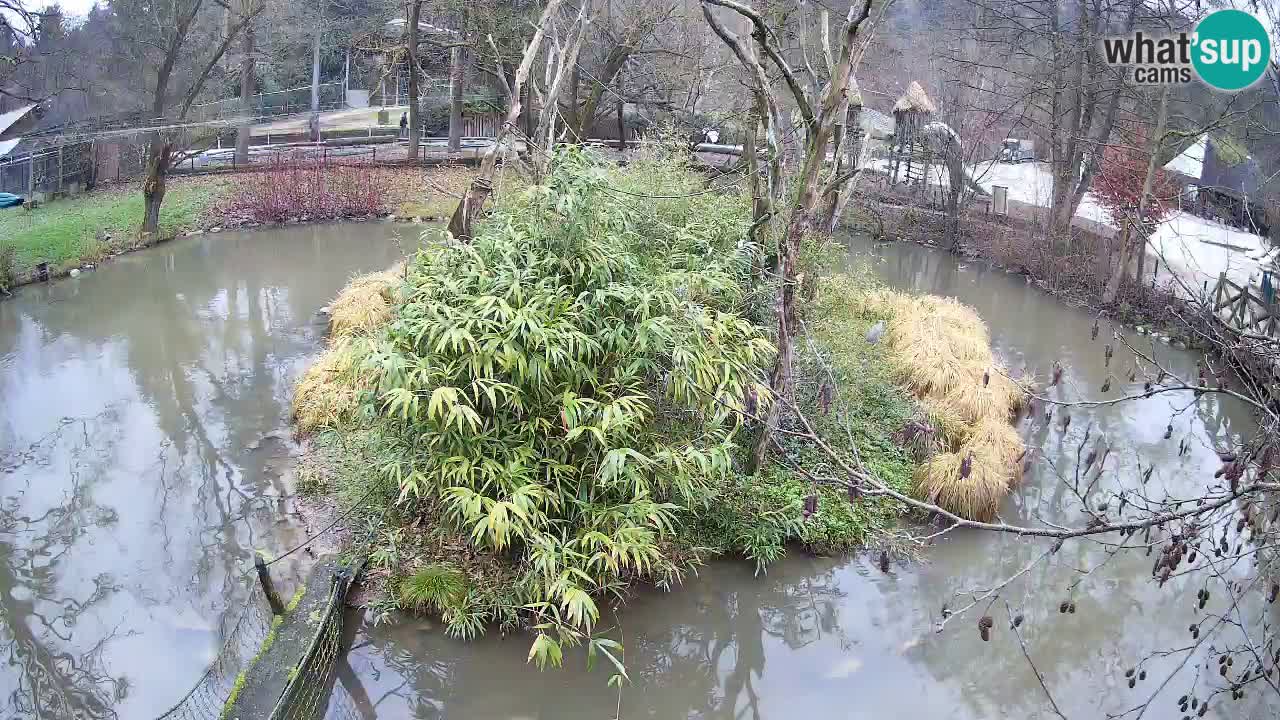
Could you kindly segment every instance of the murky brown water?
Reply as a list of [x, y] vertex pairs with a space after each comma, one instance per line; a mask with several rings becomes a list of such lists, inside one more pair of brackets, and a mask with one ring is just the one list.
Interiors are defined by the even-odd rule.
[[[576, 655], [562, 671], [541, 673], [525, 663], [528, 639], [488, 637], [469, 643], [451, 640], [428, 621], [361, 628], [329, 717], [508, 719], [613, 718], [620, 707], [621, 718], [1055, 718], [1009, 627], [1003, 601], [991, 608], [996, 630], [990, 643], [982, 643], [975, 628], [978, 612], [933, 633], [942, 606], [958, 592], [987, 588], [1047, 550], [1047, 543], [968, 531], [954, 534], [925, 552], [925, 563], [896, 567], [887, 576], [863, 559], [818, 559], [793, 554], [758, 578], [745, 563], [718, 562], [671, 593], [645, 592], [618, 613], [634, 684], [618, 692], [606, 687], [607, 671], [587, 673]], [[1177, 579], [1159, 590], [1150, 579], [1150, 561], [1142, 556], [1119, 555], [1085, 576], [1108, 557], [1098, 543], [1080, 541], [1025, 575], [1004, 593], [1015, 613], [1024, 613], [1028, 651], [1066, 717], [1097, 719], [1141, 704], [1170, 673], [1177, 675], [1143, 718], [1181, 718], [1174, 701], [1188, 690], [1200, 655], [1177, 673], [1182, 656], [1150, 660], [1147, 681], [1130, 691], [1122, 673], [1151, 650], [1187, 646], [1197, 586]], [[1114, 448], [1099, 491], [1132, 482], [1139, 465], [1157, 464], [1149, 491], [1190, 492], [1220, 466], [1212, 450], [1252, 431], [1251, 416], [1235, 403], [1171, 395], [1134, 403], [1075, 411], [1067, 433], [1057, 424], [1030, 432], [1028, 442], [1046, 457], [1004, 505], [1003, 517], [1010, 522], [1081, 522], [1075, 511], [1064, 511], [1065, 486], [1054, 478], [1051, 465], [1069, 471], [1087, 425]], [[908, 244], [874, 248], [876, 273], [895, 287], [952, 295], [976, 307], [991, 327], [995, 348], [1010, 368], [1046, 370], [1057, 359], [1068, 367], [1062, 397], [1096, 396], [1107, 374], [1102, 351], [1111, 329], [1091, 342], [1092, 316], [1065, 307], [1017, 277], [973, 265], [959, 265], [948, 255]], [[1207, 718], [1270, 718], [1278, 715], [1259, 688], [1242, 703], [1215, 702]], [[1172, 370], [1194, 376], [1196, 356], [1160, 345], [1155, 352]], [[1111, 398], [1124, 391], [1130, 360], [1117, 352]], [[1058, 604], [1073, 599], [1077, 613], [1059, 615]], [[1176, 429], [1172, 441], [1161, 439], [1170, 421]], [[1191, 444], [1186, 456], [1177, 457], [1182, 438]], [[866, 244], [852, 240], [855, 253], [866, 254]]]
[[[82, 278], [24, 291], [0, 306], [0, 569], [1, 717], [63, 717], [48, 708], [71, 707], [81, 717], [149, 718], [183, 694], [213, 657], [224, 611], [243, 597], [238, 575], [255, 547], [277, 552], [304, 537], [282, 476], [288, 464], [287, 409], [293, 381], [319, 347], [323, 327], [313, 316], [352, 272], [384, 268], [399, 254], [388, 226], [356, 226], [189, 239], [124, 258]], [[361, 627], [340, 672], [331, 717], [507, 719], [622, 718], [1040, 718], [1053, 716], [999, 605], [992, 642], [980, 642], [970, 617], [933, 633], [939, 610], [957, 591], [988, 586], [1045, 550], [1038, 541], [960, 532], [927, 551], [924, 561], [883, 574], [862, 559], [817, 559], [794, 554], [757, 578], [746, 563], [718, 562], [672, 593], [644, 592], [617, 614], [634, 683], [619, 693], [605, 686], [606, 672], [587, 673], [578, 654], [564, 671], [540, 673], [525, 663], [528, 639], [491, 636], [467, 644], [449, 639], [428, 621]], [[1128, 690], [1122, 673], [1147, 650], [1185, 645], [1196, 587], [1177, 581], [1157, 591], [1146, 558], [1117, 557], [1086, 577], [1079, 573], [1106, 558], [1098, 544], [1077, 542], [1012, 586], [1005, 596], [1026, 619], [1028, 650], [1067, 717], [1097, 718], [1135, 706], [1155, 690], [1153, 681]], [[991, 326], [996, 349], [1011, 367], [1043, 369], [1059, 359], [1070, 369], [1063, 393], [1096, 392], [1104, 377], [1102, 343], [1088, 339], [1092, 320], [1014, 278], [911, 245], [876, 248], [878, 274], [895, 286], [957, 296], [976, 307]], [[1189, 491], [1218, 467], [1212, 449], [1251, 429], [1249, 414], [1227, 402], [1170, 396], [1075, 413], [1068, 434], [1057, 423], [1028, 437], [1052, 464], [1068, 464], [1087, 425], [1114, 446], [1104, 485], [1156, 461], [1152, 487]], [[1007, 502], [1003, 516], [1012, 522], [1079, 521], [1062, 510], [1063, 491], [1043, 462]], [[1189, 688], [1192, 661], [1144, 717], [1177, 718], [1174, 699]], [[1208, 717], [1275, 717], [1254, 691], [1244, 705], [1217, 705]], [[1195, 356], [1159, 347], [1162, 360], [1181, 372], [1194, 373]], [[1157, 658], [1148, 667], [1154, 681], [1173, 671], [1175, 660]], [[1070, 596], [1078, 606], [1076, 615], [1058, 615], [1057, 604]], [[1177, 430], [1172, 442], [1161, 439], [1170, 420]], [[1191, 452], [1179, 459], [1177, 443], [1186, 438]]]
[[124, 257], [79, 278], [21, 290], [15, 299], [0, 302], [0, 653], [0, 717], [152, 718], [190, 688], [215, 653], [223, 613], [245, 596], [240, 574], [255, 547], [276, 554], [305, 537], [283, 479], [292, 450], [287, 417], [294, 379], [318, 350], [325, 327], [315, 315], [354, 272], [384, 269], [402, 254], [392, 236], [414, 237], [414, 230], [384, 225], [293, 228], [252, 234], [229, 233], [185, 239]]

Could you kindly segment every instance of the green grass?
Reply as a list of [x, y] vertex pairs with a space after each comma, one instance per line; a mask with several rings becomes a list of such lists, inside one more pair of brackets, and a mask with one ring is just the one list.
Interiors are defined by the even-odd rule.
[[[143, 212], [143, 197], [137, 185], [131, 187], [99, 191], [46, 203], [30, 211], [18, 208], [0, 211], [0, 242], [13, 249], [13, 273], [18, 279], [27, 276], [39, 262], [47, 262], [54, 272], [97, 260], [108, 254], [136, 246]], [[195, 226], [202, 214], [218, 196], [222, 183], [214, 181], [176, 182], [171, 181], [161, 211], [161, 236], [168, 237]], [[108, 240], [99, 238], [107, 233], [112, 237]]]

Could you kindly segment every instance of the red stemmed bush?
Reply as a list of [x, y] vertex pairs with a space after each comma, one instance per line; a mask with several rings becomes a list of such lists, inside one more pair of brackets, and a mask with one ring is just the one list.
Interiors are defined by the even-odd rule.
[[1092, 191], [1101, 205], [1108, 210], [1114, 222], [1118, 225], [1128, 219], [1132, 221], [1141, 220], [1148, 228], [1165, 220], [1178, 208], [1179, 184], [1170, 174], [1157, 166], [1153, 180], [1151, 195], [1144, 210], [1142, 219], [1137, 217], [1148, 165], [1151, 156], [1141, 139], [1134, 146], [1110, 145], [1105, 148], [1101, 165], [1092, 185]]
[[386, 199], [391, 179], [383, 169], [363, 160], [328, 161], [300, 156], [278, 156], [261, 170], [238, 176], [223, 212], [228, 218], [261, 223], [283, 222], [289, 219], [306, 217], [311, 220], [329, 220], [382, 214], [386, 212]]

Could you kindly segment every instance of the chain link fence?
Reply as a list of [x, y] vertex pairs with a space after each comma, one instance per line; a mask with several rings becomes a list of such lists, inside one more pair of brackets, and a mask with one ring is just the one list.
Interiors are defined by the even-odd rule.
[[[254, 95], [247, 105], [237, 97], [193, 106], [189, 117], [195, 121], [210, 121], [249, 117], [260, 119], [284, 116], [310, 111], [312, 87], [304, 86]], [[345, 108], [345, 102], [343, 82], [331, 82], [318, 85], [319, 107], [321, 111], [330, 111]]]
[[224, 642], [214, 661], [189, 692], [170, 709], [158, 716], [157, 720], [200, 720], [221, 719], [228, 701], [241, 673], [245, 672], [261, 649], [272, 629], [273, 618], [261, 586], [255, 583], [243, 606], [223, 630]]
[[336, 669], [345, 652], [343, 640], [343, 621], [347, 595], [361, 567], [359, 563], [349, 568], [341, 568], [335, 572], [328, 602], [307, 651], [300, 659], [271, 715], [269, 720], [319, 720], [326, 717], [337, 676]]
[[38, 194], [75, 193], [93, 186], [97, 178], [96, 150], [92, 142], [74, 142], [48, 146], [27, 154], [0, 159], [0, 191], [29, 198]]
[[[318, 720], [325, 718], [366, 718], [369, 714], [352, 697], [345, 684], [337, 682], [340, 663], [350, 672], [345, 659], [348, 638], [344, 633], [345, 610], [348, 595], [363, 566], [362, 560], [349, 567], [336, 567], [329, 580], [327, 598], [304, 616], [293, 614], [306, 612], [308, 604], [295, 600], [283, 615], [274, 615], [262, 586], [255, 582], [243, 606], [227, 621], [223, 631], [224, 642], [215, 659], [188, 693], [156, 720], [251, 720], [244, 712], [255, 713], [256, 702], [245, 703], [241, 692], [260, 679], [256, 675], [266, 673], [284, 657], [288, 663], [284, 682], [278, 696], [271, 694], [274, 708], [269, 703], [260, 715], [252, 714], [252, 720]], [[280, 645], [281, 627], [286, 620], [314, 629], [304, 650], [294, 658], [287, 655], [293, 648]], [[324, 572], [324, 566], [319, 566], [316, 572]]]

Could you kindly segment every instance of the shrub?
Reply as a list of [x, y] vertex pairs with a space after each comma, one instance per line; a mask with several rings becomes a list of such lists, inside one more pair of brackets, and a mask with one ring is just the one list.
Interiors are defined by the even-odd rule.
[[16, 249], [11, 245], [7, 243], [0, 243], [0, 291], [6, 292], [16, 284]]
[[[397, 426], [406, 452], [384, 468], [400, 487], [402, 500], [433, 512], [465, 534], [472, 548], [502, 558], [517, 569], [519, 592], [542, 631], [536, 645], [548, 658], [555, 643], [583, 638], [599, 615], [594, 596], [617, 588], [630, 577], [667, 578], [679, 572], [678, 563], [664, 552], [667, 539], [716, 497], [732, 474], [740, 405], [748, 393], [761, 394], [759, 369], [773, 353], [761, 330], [732, 311], [741, 296], [737, 276], [743, 266], [731, 245], [745, 230], [746, 212], [691, 214], [696, 201], [667, 212], [631, 203], [622, 190], [664, 171], [656, 164], [625, 173], [597, 166], [579, 151], [566, 151], [547, 182], [508, 199], [482, 224], [472, 245], [447, 243], [423, 249], [409, 267], [402, 300], [389, 327], [367, 354], [363, 370], [375, 390], [372, 408]], [[687, 176], [672, 184], [676, 189], [694, 184]]]
[[[806, 335], [796, 348], [797, 406], [807, 409], [808, 420], [829, 446], [851, 463], [855, 456], [887, 484], [901, 492], [910, 492], [915, 465], [899, 436], [918, 412], [907, 394], [894, 384], [894, 367], [884, 343], [867, 343], [867, 329], [889, 316], [862, 301], [874, 283], [866, 269], [850, 269], [840, 274], [823, 276], [817, 281], [815, 298], [806, 308]], [[756, 477], [736, 476], [711, 510], [699, 519], [693, 541], [743, 555], [755, 562], [760, 573], [794, 544], [816, 553], [846, 552], [868, 541], [875, 532], [887, 529], [903, 511], [900, 503], [884, 498], [861, 497], [852, 502], [843, 488], [827, 485], [814, 487], [812, 477], [840, 477], [843, 471], [809, 442], [781, 432], [777, 439], [786, 461], [766, 465]], [[805, 518], [804, 505], [808, 497], [815, 496], [815, 511]], [[822, 263], [815, 256], [805, 272], [820, 271]]]
[[1177, 210], [1180, 187], [1170, 174], [1158, 166], [1155, 171], [1150, 196], [1141, 218], [1137, 217], [1137, 211], [1140, 206], [1151, 152], [1146, 148], [1145, 133], [1139, 132], [1134, 146], [1109, 145], [1105, 147], [1100, 168], [1093, 182], [1092, 190], [1101, 205], [1106, 208], [1114, 223], [1119, 225], [1127, 220], [1139, 220], [1152, 227], [1166, 219]]
[[391, 180], [384, 170], [364, 161], [323, 161], [301, 156], [284, 155], [274, 159], [263, 170], [242, 174], [232, 187], [228, 201], [220, 208], [224, 214], [259, 223], [279, 222], [303, 216], [316, 220], [372, 215], [386, 212], [386, 196]]

